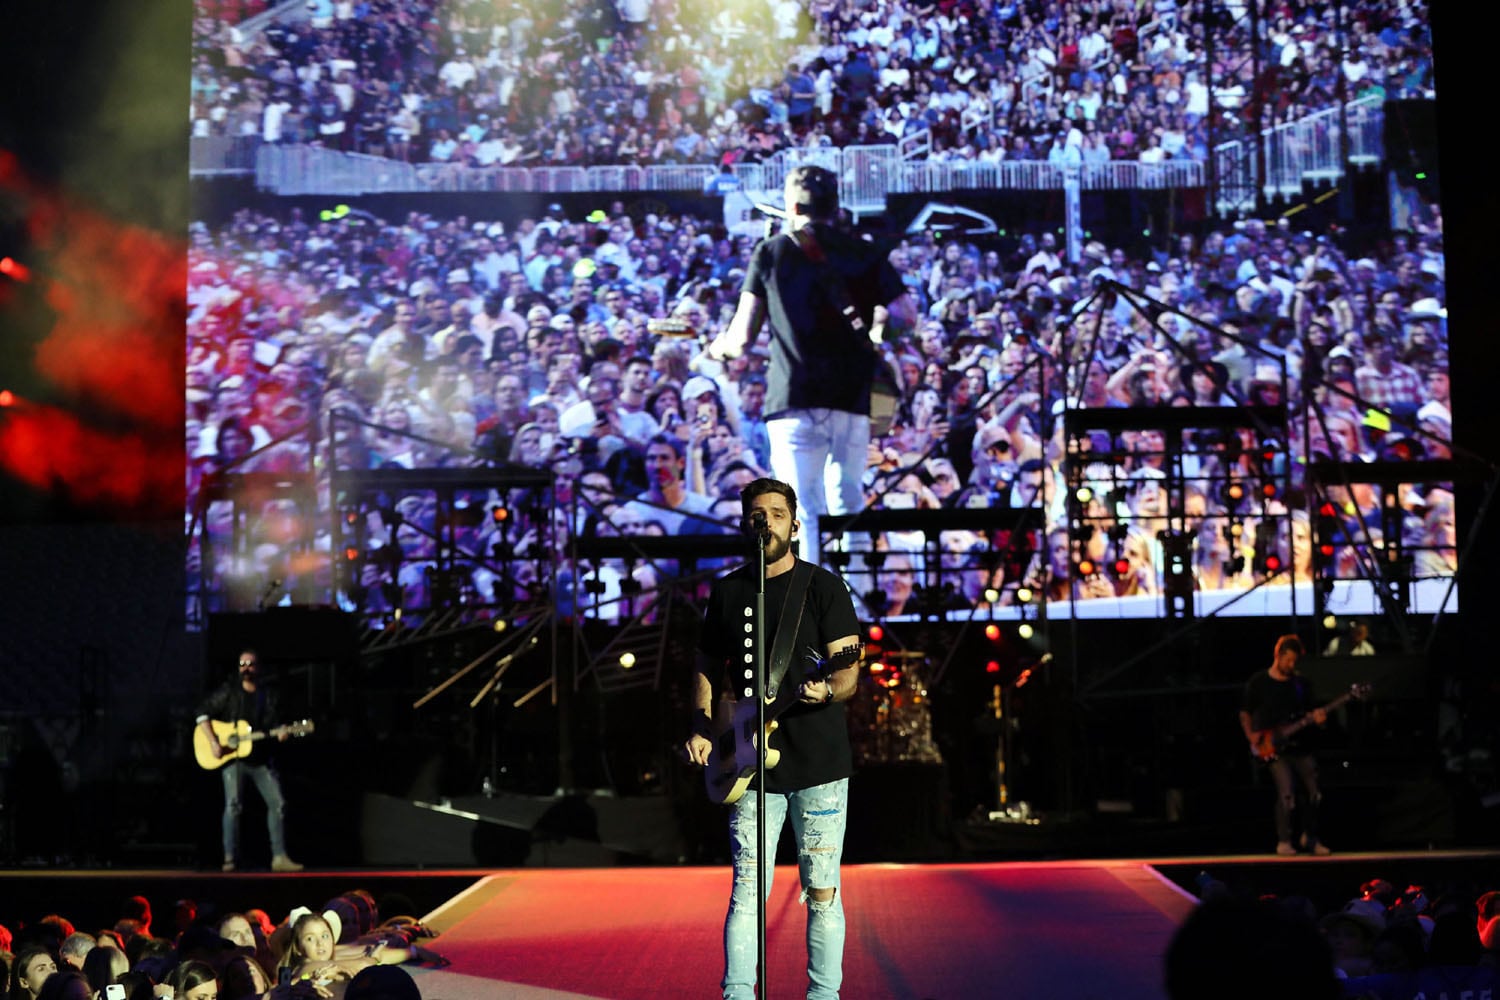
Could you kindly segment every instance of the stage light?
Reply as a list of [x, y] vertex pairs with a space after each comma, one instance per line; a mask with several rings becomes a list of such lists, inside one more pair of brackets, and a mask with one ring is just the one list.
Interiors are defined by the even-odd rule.
[[984, 633], [987, 639], [993, 642], [999, 641], [1001, 637], [1001, 630], [999, 626], [993, 622], [985, 626]]
[[882, 626], [876, 624], [869, 627], [867, 631], [868, 638], [873, 642], [881, 642], [884, 638], [884, 631]]
[[1315, 545], [1315, 561], [1320, 569], [1327, 571], [1336, 551], [1336, 539], [1340, 522], [1336, 506], [1331, 501], [1325, 500], [1317, 508], [1314, 527]]
[[509, 512], [507, 508], [502, 505], [496, 505], [491, 510], [491, 514], [492, 522], [497, 525], [504, 524], [509, 518]]
[[1115, 561], [1114, 568], [1116, 575], [1123, 577], [1130, 571], [1131, 565], [1129, 559], [1122, 557]]
[[1282, 563], [1279, 557], [1273, 553], [1265, 557], [1264, 566], [1267, 573], [1272, 574], [1279, 572], [1282, 567]]
[[29, 282], [32, 274], [27, 267], [11, 257], [0, 258], [0, 273], [5, 275], [18, 282]]
[[1078, 575], [1086, 577], [1094, 575], [1098, 569], [1092, 560], [1086, 559], [1078, 561], [1077, 568]]
[[1227, 486], [1225, 490], [1225, 497], [1232, 503], [1236, 504], [1240, 502], [1244, 499], [1244, 489], [1243, 484], [1237, 481], [1232, 481]]
[[498, 618], [494, 620], [492, 627], [496, 633], [503, 633], [508, 629], [509, 625], [507, 620], [503, 618]]
[[994, 660], [989, 660], [986, 665], [986, 673], [999, 673], [1001, 669], [999, 662]]
[[352, 509], [345, 512], [344, 518], [346, 523], [351, 526], [353, 526], [357, 524], [359, 517], [358, 511]]
[[344, 550], [344, 556], [347, 562], [355, 562], [359, 557], [359, 550], [351, 545]]
[[15, 396], [9, 389], [0, 391], [0, 408], [9, 407], [15, 404]]
[[1090, 486], [1083, 486], [1076, 489], [1075, 496], [1078, 502], [1086, 504], [1093, 499], [1094, 493]]
[[1017, 588], [1015, 595], [1018, 602], [1022, 604], [1029, 604], [1035, 595], [1031, 588], [1023, 585]]
[[622, 669], [628, 670], [632, 668], [636, 665], [636, 657], [634, 653], [628, 651], [621, 654], [619, 658], [619, 664]]
[[987, 588], [983, 595], [986, 602], [990, 604], [994, 604], [998, 602], [1000, 598], [1000, 592], [994, 588]]
[[1023, 639], [1031, 639], [1036, 632], [1030, 622], [1022, 622], [1018, 627], [1017, 634]]
[[1274, 499], [1277, 495], [1278, 489], [1275, 483], [1271, 482], [1264, 482], [1261, 491], [1264, 499]]
[[1336, 630], [1338, 626], [1338, 621], [1336, 616], [1332, 614], [1327, 614], [1323, 619], [1322, 623], [1324, 628], [1330, 631]]

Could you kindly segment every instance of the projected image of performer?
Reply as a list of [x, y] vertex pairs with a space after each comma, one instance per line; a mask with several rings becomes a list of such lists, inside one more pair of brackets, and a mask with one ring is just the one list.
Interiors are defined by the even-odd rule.
[[[724, 931], [725, 949], [724, 998], [754, 997], [758, 954], [757, 857], [766, 856], [766, 892], [770, 891], [775, 849], [784, 822], [790, 817], [797, 846], [802, 895], [807, 904], [808, 998], [837, 998], [842, 978], [845, 919], [840, 889], [840, 869], [847, 815], [848, 784], [853, 765], [844, 704], [856, 690], [859, 624], [848, 590], [836, 575], [798, 558], [793, 549], [799, 530], [796, 490], [783, 482], [762, 478], [750, 483], [740, 495], [745, 526], [752, 531], [762, 522], [767, 533], [764, 641], [773, 650], [779, 643], [792, 653], [780, 687], [784, 696], [774, 699], [769, 689], [778, 671], [768, 662], [767, 720], [776, 714], [778, 725], [766, 751], [780, 753], [766, 779], [766, 850], [756, 849], [757, 799], [752, 782], [737, 782], [721, 801], [732, 802], [729, 821], [734, 881]], [[758, 572], [754, 563], [733, 571], [715, 583], [708, 599], [694, 680], [693, 732], [683, 748], [688, 759], [715, 772], [724, 741], [715, 739], [716, 708], [722, 696], [749, 707], [749, 720], [754, 721], [754, 678], [745, 676], [746, 609], [754, 607]], [[846, 663], [820, 679], [806, 677], [808, 649]], [[778, 638], [783, 628], [796, 630], [792, 636]]]
[[1299, 783], [1305, 800], [1301, 813], [1300, 849], [1322, 856], [1332, 853], [1318, 838], [1318, 814], [1322, 799], [1316, 761], [1302, 736], [1308, 721], [1322, 727], [1328, 718], [1325, 709], [1311, 706], [1307, 681], [1298, 673], [1298, 662], [1304, 653], [1303, 643], [1294, 635], [1284, 635], [1275, 642], [1272, 666], [1253, 675], [1245, 686], [1239, 720], [1254, 755], [1266, 763], [1276, 786], [1275, 821], [1278, 855], [1293, 855], [1299, 852], [1293, 841], [1293, 823]]
[[839, 208], [838, 177], [830, 171], [817, 166], [799, 166], [788, 173], [783, 196], [791, 231], [760, 243], [753, 254], [733, 320], [707, 351], [712, 359], [738, 356], [750, 347], [768, 318], [771, 330], [770, 368], [764, 409], [772, 473], [795, 488], [802, 500], [800, 554], [805, 559], [816, 560], [819, 515], [854, 513], [863, 507], [862, 479], [868, 460], [870, 397], [877, 358], [868, 341], [882, 337], [885, 326], [910, 330], [916, 316], [900, 276], [879, 249], [837, 228]]

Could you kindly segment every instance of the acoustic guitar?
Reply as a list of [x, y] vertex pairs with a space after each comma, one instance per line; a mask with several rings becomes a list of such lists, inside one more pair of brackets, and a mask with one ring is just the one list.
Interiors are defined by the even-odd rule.
[[[732, 723], [712, 740], [713, 745], [705, 771], [705, 787], [710, 801], [725, 805], [732, 804], [742, 797], [756, 773], [758, 761], [757, 716], [755, 702], [753, 698], [738, 700]], [[806, 679], [810, 681], [824, 680], [832, 674], [856, 662], [861, 654], [864, 643], [855, 643], [826, 658], [809, 652]], [[785, 677], [776, 697], [767, 699], [765, 715], [767, 740], [779, 725], [776, 720], [788, 709], [797, 704], [800, 685]], [[779, 761], [780, 752], [767, 742], [766, 768], [774, 768]]]
[[[1252, 736], [1252, 752], [1261, 762], [1270, 763], [1278, 758], [1281, 748], [1289, 738], [1314, 722], [1314, 712], [1309, 712], [1290, 722], [1254, 732]], [[1367, 683], [1355, 683], [1348, 691], [1321, 708], [1324, 713], [1333, 711], [1351, 700], [1365, 698], [1372, 686]]]
[[222, 756], [214, 756], [207, 736], [201, 728], [195, 727], [193, 736], [194, 754], [199, 766], [206, 770], [217, 770], [232, 761], [245, 758], [252, 752], [255, 742], [268, 737], [278, 739], [284, 735], [290, 737], [304, 736], [314, 731], [314, 723], [308, 719], [263, 731], [253, 731], [249, 723], [243, 719], [233, 722], [210, 720], [210, 724], [223, 752]]

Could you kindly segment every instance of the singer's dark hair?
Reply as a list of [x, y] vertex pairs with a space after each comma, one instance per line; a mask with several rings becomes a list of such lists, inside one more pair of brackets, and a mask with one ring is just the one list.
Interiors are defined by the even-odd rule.
[[777, 494], [785, 498], [789, 508], [795, 516], [797, 509], [797, 500], [794, 488], [788, 484], [771, 478], [763, 477], [753, 481], [742, 489], [740, 496], [743, 511], [748, 512], [751, 504], [756, 497], [768, 494]]
[[785, 185], [787, 193], [792, 194], [792, 203], [804, 214], [814, 219], [829, 220], [838, 216], [839, 203], [838, 176], [828, 169], [813, 165], [801, 165], [789, 172]]

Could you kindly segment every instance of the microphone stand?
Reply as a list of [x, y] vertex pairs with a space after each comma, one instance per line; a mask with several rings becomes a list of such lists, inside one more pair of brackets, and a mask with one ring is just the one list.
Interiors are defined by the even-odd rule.
[[767, 891], [766, 792], [765, 788], [767, 735], [765, 726], [766, 688], [765, 623], [766, 559], [767, 531], [756, 530], [757, 546], [757, 587], [754, 606], [754, 658], [757, 747], [757, 781], [756, 794], [757, 816], [756, 832], [757, 844], [757, 981], [760, 1000], [767, 999]]

